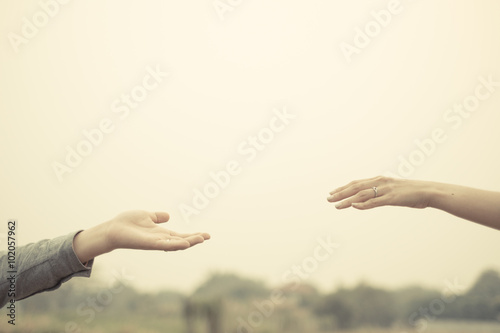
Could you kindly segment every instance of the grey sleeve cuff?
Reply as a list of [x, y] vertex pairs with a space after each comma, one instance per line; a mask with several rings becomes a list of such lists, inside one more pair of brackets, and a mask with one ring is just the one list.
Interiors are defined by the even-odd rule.
[[61, 284], [69, 280], [73, 277], [90, 277], [94, 259], [90, 260], [85, 266], [81, 263], [73, 249], [73, 241], [77, 234], [83, 230], [79, 231], [70, 233], [70, 234], [53, 239], [50, 243], [49, 247], [50, 259], [49, 261], [55, 278], [60, 278], [59, 282], [53, 287], [46, 289], [47, 290], [53, 290], [59, 288]]
[[[93, 259], [88, 262], [85, 266], [80, 262], [73, 249], [73, 239], [81, 231], [77, 231], [64, 236], [29, 244], [18, 248], [16, 252], [16, 266], [17, 266], [15, 299], [20, 300], [28, 297], [40, 292], [53, 290], [59, 288], [61, 284], [76, 276], [86, 277], [90, 277], [93, 264]], [[9, 277], [7, 265], [7, 256], [5, 255], [0, 258], [0, 307], [4, 306], [11, 297], [6, 296], [8, 291], [10, 282], [6, 279]]]

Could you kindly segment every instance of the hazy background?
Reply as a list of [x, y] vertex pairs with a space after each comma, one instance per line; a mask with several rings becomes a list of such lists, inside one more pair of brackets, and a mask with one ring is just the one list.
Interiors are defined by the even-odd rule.
[[[212, 272], [233, 272], [280, 284], [284, 272], [313, 254], [317, 238], [330, 236], [342, 246], [306, 280], [325, 290], [366, 281], [388, 288], [417, 283], [442, 289], [446, 278], [470, 285], [484, 268], [499, 269], [500, 233], [437, 211], [384, 208], [363, 212], [352, 210], [338, 211], [325, 200], [329, 191], [354, 179], [372, 177], [390, 171], [396, 173], [400, 155], [407, 157], [416, 148], [414, 140], [428, 138], [433, 129], [442, 127], [448, 138], [409, 178], [441, 181], [499, 191], [500, 88], [456, 129], [442, 119], [446, 110], [473, 93], [480, 75], [500, 81], [500, 1], [401, 1], [404, 10], [348, 64], [339, 48], [340, 42], [352, 43], [357, 28], [372, 20], [369, 12], [386, 8], [389, 1], [243, 1], [221, 19], [210, 1], [70, 1], [16, 53], [9, 40], [9, 33], [21, 34], [22, 21], [40, 11], [39, 1], [2, 1], [0, 5], [0, 164], [0, 220], [6, 232], [7, 218], [19, 219], [18, 240], [23, 244], [88, 228], [129, 209], [163, 210], [172, 214], [168, 227], [177, 231], [207, 231], [213, 236], [211, 241], [184, 252], [166, 253], [119, 251], [97, 258], [92, 275], [96, 278], [111, 279], [113, 270], [124, 270], [134, 277], [133, 285], [142, 291], [163, 288], [191, 291]], [[179, 204], [191, 204], [194, 189], [201, 188], [210, 180], [209, 173], [221, 170], [229, 160], [240, 160], [243, 171], [188, 224], [180, 215]], [[60, 183], [51, 167], [54, 161], [64, 163], [67, 146], [73, 147], [84, 138], [81, 131], [97, 127], [102, 118], [112, 119], [116, 129]], [[250, 164], [236, 151], [241, 142], [268, 125], [273, 109], [286, 107], [296, 117]], [[171, 74], [124, 120], [111, 110], [111, 103], [143, 81], [148, 65]]]

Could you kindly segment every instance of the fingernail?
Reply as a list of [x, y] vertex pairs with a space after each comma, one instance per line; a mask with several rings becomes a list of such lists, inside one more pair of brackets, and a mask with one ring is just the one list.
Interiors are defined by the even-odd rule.
[[342, 203], [339, 203], [336, 205], [335, 206], [337, 209], [341, 207], [342, 205]]

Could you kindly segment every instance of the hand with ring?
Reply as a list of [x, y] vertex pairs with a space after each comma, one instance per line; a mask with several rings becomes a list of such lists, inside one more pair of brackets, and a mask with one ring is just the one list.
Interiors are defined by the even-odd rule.
[[425, 181], [398, 179], [379, 176], [374, 178], [353, 181], [346, 185], [331, 191], [327, 199], [331, 203], [337, 202], [335, 208], [340, 209], [351, 207], [362, 210], [383, 206], [402, 206], [416, 208], [433, 207], [465, 219], [493, 228], [500, 230], [500, 192], [496, 192], [450, 184]]
[[409, 180], [388, 178], [389, 177], [376, 177], [374, 178], [354, 181], [344, 186], [338, 188], [330, 192], [330, 196], [326, 199], [330, 202], [339, 202], [335, 207], [338, 209], [344, 209], [352, 206], [357, 209], [368, 209], [386, 205], [399, 206], [404, 206], [416, 208], [426, 208], [429, 203], [429, 197], [425, 190], [428, 185], [426, 182], [413, 181]]

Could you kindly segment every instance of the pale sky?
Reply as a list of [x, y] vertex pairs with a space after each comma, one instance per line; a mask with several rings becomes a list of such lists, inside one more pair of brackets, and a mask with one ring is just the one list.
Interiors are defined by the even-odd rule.
[[[417, 283], [442, 289], [445, 279], [471, 284], [484, 268], [500, 268], [496, 254], [500, 252], [500, 232], [459, 219], [439, 211], [386, 207], [369, 211], [337, 210], [325, 200], [329, 191], [356, 179], [397, 172], [403, 158], [418, 163], [407, 177], [453, 183], [500, 191], [498, 144], [500, 140], [500, 60], [500, 2], [493, 0], [469, 1], [316, 1], [152, 1], [114, 1], [72, 1], [43, 9], [38, 1], [3, 1], [0, 7], [0, 154], [0, 222], [6, 232], [8, 218], [19, 219], [18, 240], [22, 244], [62, 235], [98, 224], [126, 210], [139, 209], [170, 212], [172, 218], [166, 227], [178, 231], [205, 231], [212, 234], [211, 241], [180, 253], [158, 253], [120, 250], [96, 259], [93, 278], [112, 279], [112, 270], [124, 270], [134, 277], [133, 285], [143, 290], [172, 289], [190, 292], [212, 272], [231, 272], [260, 279], [273, 286], [283, 283], [292, 266], [310, 262], [320, 239], [330, 238], [341, 246], [302, 279], [326, 290], [363, 281], [390, 288]], [[188, 221], [181, 215], [181, 204], [193, 206], [193, 195], [212, 181], [210, 174], [226, 169], [228, 163], [239, 168], [226, 186]], [[111, 129], [71, 171], [58, 176], [53, 167], [55, 162], [66, 166], [67, 149], [88, 148], [84, 133], [102, 125]], [[415, 141], [427, 141], [437, 129], [443, 139], [429, 154], [419, 153]], [[479, 101], [472, 112], [448, 113], [454, 105]], [[286, 121], [273, 119], [285, 110], [289, 116]], [[123, 95], [135, 96], [128, 107]], [[475, 98], [478, 85], [484, 99]], [[266, 144], [250, 139], [259, 135]], [[358, 33], [367, 28], [372, 37]], [[486, 87], [483, 80], [495, 82]], [[6, 247], [4, 234], [0, 246]]]

